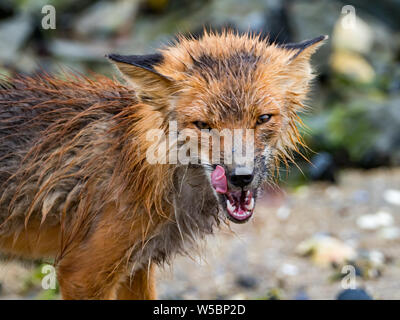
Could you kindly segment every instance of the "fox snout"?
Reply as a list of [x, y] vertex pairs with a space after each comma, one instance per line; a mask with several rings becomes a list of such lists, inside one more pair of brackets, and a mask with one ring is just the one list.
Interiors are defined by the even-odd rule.
[[254, 178], [254, 170], [255, 169], [247, 167], [239, 166], [234, 168], [228, 172], [228, 180], [233, 186], [242, 188], [244, 189], [250, 185]]

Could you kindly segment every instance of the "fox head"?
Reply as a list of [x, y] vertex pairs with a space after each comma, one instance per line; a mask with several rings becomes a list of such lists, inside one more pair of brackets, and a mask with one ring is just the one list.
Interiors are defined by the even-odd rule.
[[[246, 222], [252, 215], [258, 191], [261, 185], [271, 177], [280, 160], [286, 161], [302, 142], [297, 127], [299, 120], [298, 113], [303, 110], [306, 97], [313, 75], [310, 63], [310, 57], [328, 36], [322, 36], [296, 44], [277, 45], [257, 36], [247, 34], [239, 35], [233, 32], [227, 31], [220, 34], [206, 33], [199, 39], [179, 37], [175, 44], [165, 47], [155, 54], [139, 56], [137, 55], [125, 56], [114, 54], [109, 56], [135, 91], [139, 102], [147, 106], [159, 115], [160, 124], [154, 125], [168, 131], [170, 127], [168, 123], [174, 122], [178, 133], [186, 132], [191, 145], [197, 151], [190, 155], [189, 167], [195, 159], [204, 168], [210, 186], [219, 202], [220, 206], [230, 219], [235, 222]], [[214, 143], [208, 144], [210, 140], [219, 142], [217, 161], [212, 155]], [[244, 162], [238, 161], [234, 155], [245, 150]], [[220, 134], [227, 131], [233, 133], [229, 138]], [[229, 140], [239, 142], [239, 148], [233, 143], [225, 143]], [[179, 140], [175, 143], [182, 145], [187, 139]]]

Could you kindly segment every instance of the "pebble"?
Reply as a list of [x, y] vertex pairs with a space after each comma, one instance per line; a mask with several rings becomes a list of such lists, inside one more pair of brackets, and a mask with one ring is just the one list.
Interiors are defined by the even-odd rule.
[[387, 227], [392, 225], [394, 221], [394, 220], [391, 214], [385, 211], [381, 210], [374, 214], [367, 214], [362, 216], [357, 219], [357, 224], [361, 229], [370, 230], [375, 230], [383, 227]]
[[392, 226], [391, 227], [387, 227], [383, 228], [379, 231], [379, 236], [384, 239], [388, 240], [392, 240], [399, 239], [400, 237], [400, 228]]
[[346, 243], [338, 239], [331, 236], [321, 234], [317, 234], [309, 239], [305, 240], [299, 244], [296, 250], [298, 254], [305, 256], [310, 255], [314, 263], [318, 265], [325, 266], [329, 266], [333, 264], [341, 264], [347, 261], [353, 260], [356, 256], [356, 251], [353, 247]]
[[400, 206], [400, 190], [390, 189], [389, 189], [385, 191], [383, 195], [384, 199], [389, 203], [395, 205]]
[[377, 250], [371, 250], [369, 253], [369, 261], [375, 266], [381, 266], [384, 264], [385, 258], [384, 254], [381, 252]]
[[279, 207], [276, 213], [278, 218], [281, 220], [287, 220], [289, 217], [291, 213], [291, 210], [289, 206], [285, 205], [284, 205], [280, 207]]
[[282, 265], [281, 270], [284, 275], [293, 276], [297, 275], [299, 271], [297, 266], [292, 264], [286, 263]]

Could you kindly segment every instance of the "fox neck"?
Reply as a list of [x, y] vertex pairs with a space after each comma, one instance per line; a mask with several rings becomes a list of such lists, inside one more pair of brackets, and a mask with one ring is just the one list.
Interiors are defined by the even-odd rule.
[[167, 208], [169, 217], [159, 224], [155, 228], [148, 238], [145, 245], [138, 250], [135, 250], [130, 260], [135, 263], [135, 268], [139, 268], [144, 266], [150, 261], [154, 262], [160, 265], [167, 263], [171, 263], [176, 254], [191, 255], [198, 250], [198, 240], [203, 238], [207, 235], [213, 233], [214, 228], [220, 224], [218, 202], [209, 185], [207, 175], [202, 167], [196, 167], [190, 166], [177, 166], [173, 168], [172, 182], [171, 187], [165, 190], [165, 202], [169, 204]]
[[123, 133], [119, 135], [120, 157], [117, 162], [115, 170], [115, 175], [119, 181], [123, 186], [125, 196], [129, 198], [129, 202], [134, 204], [134, 211], [137, 211], [142, 206], [152, 219], [153, 215], [165, 218], [169, 218], [168, 210], [165, 204], [166, 197], [169, 193], [171, 188], [171, 166], [167, 164], [150, 164], [147, 158], [147, 151], [151, 147], [153, 142], [148, 140], [148, 132], [153, 129], [162, 129], [163, 125], [159, 115], [148, 105], [139, 103], [126, 108], [117, 121], [117, 127], [124, 128]]
[[[120, 177], [124, 177], [125, 184], [128, 189], [129, 200], [140, 205], [149, 214], [153, 226], [149, 232], [145, 250], [140, 250], [140, 256], [131, 258], [146, 261], [150, 260], [160, 263], [167, 262], [177, 253], [186, 254], [195, 244], [194, 240], [203, 238], [207, 234], [212, 233], [213, 227], [220, 224], [218, 201], [213, 191], [205, 169], [201, 166], [174, 164], [150, 164], [146, 158], [147, 152], [154, 141], [147, 142], [146, 136], [148, 131], [155, 128], [163, 130], [168, 134], [165, 124], [160, 117], [160, 113], [153, 111], [146, 105], [134, 105], [136, 116], [123, 139], [129, 142], [123, 151], [120, 163], [125, 172], [120, 172]], [[141, 210], [137, 206], [136, 210]]]

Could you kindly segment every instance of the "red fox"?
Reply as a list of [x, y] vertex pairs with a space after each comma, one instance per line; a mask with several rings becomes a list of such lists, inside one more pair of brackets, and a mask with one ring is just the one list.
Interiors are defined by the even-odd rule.
[[[97, 75], [93, 79], [68, 73], [63, 79], [45, 74], [30, 77], [22, 75], [3, 79], [0, 83], [0, 251], [7, 256], [29, 259], [54, 258], [62, 299], [156, 299], [154, 271], [156, 265], [170, 262], [176, 254], [189, 252], [196, 240], [210, 234], [223, 222], [243, 223], [251, 218], [260, 188], [273, 174], [280, 161], [289, 158], [302, 142], [297, 128], [298, 114], [303, 108], [310, 82], [313, 76], [309, 61], [311, 56], [327, 37], [323, 36], [296, 44], [279, 45], [251, 34], [240, 35], [230, 30], [219, 33], [207, 32], [199, 39], [180, 37], [175, 43], [160, 49], [157, 53], [143, 56], [110, 54], [108, 58], [117, 66], [126, 81], [118, 81]], [[156, 129], [168, 135], [171, 121], [175, 122], [178, 133], [189, 128], [194, 134], [216, 130], [244, 128], [252, 130], [254, 146], [253, 166], [240, 165], [234, 161], [214, 163], [150, 163], [147, 158], [154, 141], [148, 137], [150, 131]]]

